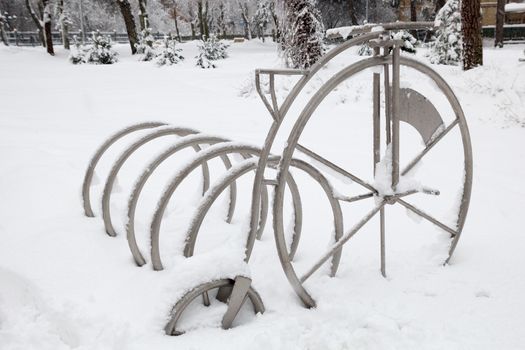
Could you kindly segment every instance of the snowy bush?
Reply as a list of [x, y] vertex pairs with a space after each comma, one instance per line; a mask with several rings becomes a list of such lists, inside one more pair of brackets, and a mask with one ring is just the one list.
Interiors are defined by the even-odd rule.
[[436, 31], [436, 40], [432, 43], [429, 58], [432, 63], [441, 64], [458, 65], [462, 58], [462, 44], [461, 25], [460, 0], [449, 0], [441, 9], [436, 16], [435, 24], [438, 28]]
[[415, 46], [417, 43], [417, 39], [411, 34], [407, 31], [406, 30], [402, 30], [391, 34], [391, 38], [395, 40], [401, 40], [403, 41], [403, 45], [401, 46], [401, 50], [407, 52], [412, 53], [416, 53], [416, 49]]
[[180, 54], [181, 50], [182, 49], [176, 48], [176, 41], [172, 38], [168, 36], [165, 36], [163, 41], [156, 54], [155, 58], [155, 62], [158, 66], [171, 65], [175, 64], [179, 62], [185, 58]]
[[212, 68], [217, 68], [217, 66], [203, 54], [201, 52], [197, 57], [196, 65], [200, 67], [205, 69]]
[[78, 40], [78, 39], [77, 35], [73, 36], [73, 46], [70, 51], [70, 54], [68, 58], [71, 63], [74, 64], [82, 64], [87, 62], [86, 55], [87, 57], [87, 50]]
[[155, 40], [151, 33], [151, 28], [145, 28], [139, 33], [138, 38], [138, 42], [135, 46], [137, 50], [137, 54], [139, 54], [139, 61], [150, 61], [154, 59], [156, 55], [154, 48], [153, 48]]
[[102, 36], [98, 31], [92, 34], [92, 39], [93, 43], [87, 51], [87, 62], [94, 64], [112, 64], [117, 62], [118, 53], [113, 50], [110, 37], [108, 36]]
[[358, 52], [357, 52], [359, 56], [370, 56], [373, 54], [373, 50], [372, 49], [368, 44], [369, 43], [365, 42], [359, 47]]
[[315, 0], [290, 0], [285, 2], [285, 19], [284, 28], [288, 28], [284, 32], [283, 53], [287, 65], [296, 68], [307, 69], [317, 62], [322, 55], [324, 50], [322, 42], [324, 34], [324, 28], [321, 19], [320, 13], [317, 9]]
[[227, 49], [229, 46], [218, 40], [215, 35], [210, 35], [210, 37], [199, 45], [198, 46], [200, 52], [198, 56], [196, 57], [197, 59], [196, 65], [202, 68], [216, 68], [216, 65], [212, 62], [217, 60], [227, 58]]
[[[416, 49], [417, 39], [411, 34], [407, 30], [403, 30], [390, 34], [390, 38], [394, 40], [402, 40], [403, 42], [401, 49], [402, 51], [410, 53], [416, 53]], [[357, 53], [361, 56], [370, 56], [373, 54], [373, 50], [370, 47], [366, 41], [359, 48]]]

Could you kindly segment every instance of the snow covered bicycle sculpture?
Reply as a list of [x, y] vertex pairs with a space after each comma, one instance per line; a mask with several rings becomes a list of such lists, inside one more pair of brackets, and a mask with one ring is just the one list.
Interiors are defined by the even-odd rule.
[[[327, 261], [331, 260], [330, 275], [334, 277], [338, 268], [343, 246], [376, 214], [380, 216], [381, 272], [385, 276], [385, 206], [398, 204], [450, 234], [451, 242], [447, 262], [454, 253], [464, 225], [470, 201], [472, 182], [472, 158], [470, 138], [464, 114], [456, 97], [447, 83], [431, 68], [413, 59], [400, 55], [401, 41], [390, 38], [390, 30], [429, 28], [430, 23], [395, 23], [373, 28], [365, 27], [360, 34], [331, 50], [309, 70], [256, 70], [256, 89], [274, 120], [262, 149], [230, 141], [223, 138], [201, 134], [192, 129], [168, 126], [163, 123], [142, 123], [124, 129], [107, 140], [98, 150], [90, 162], [83, 184], [84, 211], [87, 216], [94, 216], [90, 202], [90, 189], [95, 167], [103, 154], [120, 138], [140, 130], [152, 130], [127, 148], [115, 162], [106, 181], [102, 197], [102, 210], [105, 229], [110, 236], [116, 236], [111, 217], [110, 200], [113, 186], [120, 168], [132, 154], [150, 141], [169, 135], [179, 135], [179, 139], [146, 166], [130, 196], [127, 217], [127, 238], [135, 262], [140, 266], [147, 263], [135, 239], [135, 212], [142, 189], [150, 176], [161, 163], [181, 150], [192, 147], [196, 152], [192, 160], [175, 175], [160, 198], [150, 226], [151, 250], [151, 262], [155, 270], [163, 270], [160, 251], [159, 236], [164, 212], [177, 187], [197, 168], [201, 168], [203, 176], [203, 198], [188, 229], [183, 254], [187, 257], [192, 257], [201, 224], [209, 209], [220, 194], [229, 188], [230, 200], [226, 222], [230, 222], [234, 213], [237, 193], [236, 181], [245, 174], [255, 170], [250, 213], [250, 224], [245, 246], [245, 262], [249, 261], [256, 239], [262, 235], [268, 212], [268, 199], [267, 186], [275, 186], [273, 206], [273, 230], [280, 263], [292, 287], [307, 308], [317, 305], [303, 283]], [[388, 194], [375, 188], [372, 184], [326, 159], [299, 142], [305, 126], [322, 101], [340, 84], [358, 73], [373, 68], [373, 150], [374, 172], [380, 161], [381, 139], [381, 111], [384, 110], [384, 141], [391, 151], [391, 190]], [[456, 226], [448, 225], [409, 203], [405, 198], [417, 193], [440, 195], [439, 191], [425, 188], [397, 189], [400, 179], [415, 167], [428, 152], [456, 127], [460, 130], [464, 158], [461, 200], [456, 213]], [[328, 198], [333, 215], [333, 244], [305, 274], [298, 276], [293, 261], [302, 232], [302, 209], [299, 189], [290, 168], [305, 173], [319, 184]], [[251, 279], [242, 275], [232, 279], [213, 280], [195, 287], [182, 297], [173, 307], [170, 320], [165, 328], [166, 334], [175, 335], [184, 333], [176, 325], [188, 305], [200, 296], [206, 306], [210, 304], [209, 291], [217, 289], [216, 299], [229, 303], [222, 321], [223, 328], [229, 328], [246, 299], [250, 299], [256, 313], [265, 311], [260, 295], [251, 287]], [[295, 120], [281, 154], [275, 156], [270, 153], [283, 121], [296, 97], [316, 73], [335, 57], [349, 48], [366, 43], [373, 49], [373, 56], [350, 64], [330, 78], [313, 95]], [[446, 126], [437, 110], [426, 97], [413, 89], [400, 87], [400, 67], [411, 69], [429, 77], [445, 97], [455, 116], [454, 120]], [[327, 169], [351, 180], [367, 190], [365, 194], [354, 196], [336, 196], [331, 184], [321, 170], [306, 161], [293, 157], [296, 152], [301, 153]], [[401, 120], [416, 129], [423, 140], [424, 148], [404, 168], [400, 168], [400, 124]], [[351, 228], [343, 233], [343, 216], [340, 202], [356, 202], [367, 198], [376, 198], [374, 207]], [[278, 104], [275, 88], [275, 77], [281, 75], [299, 75], [299, 80], [282, 103]], [[294, 215], [292, 243], [288, 245], [285, 238], [283, 206], [286, 188], [291, 193]], [[207, 162], [219, 157], [228, 171], [211, 187]], [[267, 76], [269, 85], [268, 95], [262, 90], [261, 76]], [[239, 154], [244, 160], [232, 166], [229, 156]], [[264, 170], [268, 168], [276, 169], [276, 178], [270, 178]], [[385, 109], [381, 109], [381, 89], [384, 97]]]

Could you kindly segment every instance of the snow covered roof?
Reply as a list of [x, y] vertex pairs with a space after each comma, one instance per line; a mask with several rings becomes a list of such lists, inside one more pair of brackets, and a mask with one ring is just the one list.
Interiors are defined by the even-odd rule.
[[505, 5], [505, 12], [525, 12], [525, 2], [521, 3], [509, 3]]

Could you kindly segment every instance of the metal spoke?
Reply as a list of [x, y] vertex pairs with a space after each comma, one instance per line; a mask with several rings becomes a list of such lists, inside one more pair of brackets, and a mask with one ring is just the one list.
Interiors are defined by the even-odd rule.
[[348, 202], [354, 202], [369, 198], [373, 197], [376, 194], [372, 192], [368, 193], [355, 196], [336, 195], [333, 197], [341, 201]]
[[321, 163], [331, 169], [349, 178], [353, 181], [374, 192], [377, 193], [376, 189], [371, 185], [365, 181], [343, 169], [337, 165], [327, 160], [323, 157], [309, 149], [299, 144], [297, 144], [296, 148], [308, 156]]
[[419, 209], [407, 202], [401, 199], [397, 199], [397, 202], [418, 215], [434, 224], [444, 230], [451, 234], [454, 237], [457, 233], [457, 232], [441, 222], [431, 216], [423, 211]]
[[299, 279], [302, 284], [316, 271], [334, 254], [351, 238], [370, 220], [373, 216], [383, 208], [386, 203], [384, 200], [372, 210], [360, 221], [349, 231], [329, 249], [315, 265]]
[[385, 245], [385, 209], [381, 207], [380, 214], [380, 262], [381, 266], [380, 270], [383, 277], [386, 277], [386, 265], [385, 250], [386, 252]]
[[412, 160], [405, 168], [402, 172], [401, 175], [403, 176], [407, 174], [434, 146], [459, 123], [459, 119], [455, 119], [447, 128], [430, 142], [421, 153]]

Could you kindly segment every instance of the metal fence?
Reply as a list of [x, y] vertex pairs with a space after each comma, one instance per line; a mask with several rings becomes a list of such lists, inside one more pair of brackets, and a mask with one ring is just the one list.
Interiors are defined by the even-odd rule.
[[[525, 24], [504, 24], [504, 43], [522, 43], [525, 39]], [[493, 25], [483, 26], [483, 37], [495, 38], [495, 26]]]
[[[37, 31], [6, 31], [8, 41], [10, 45], [23, 46], [40, 46], [41, 42]], [[121, 33], [115, 31], [111, 32], [100, 32], [101, 35], [109, 36], [113, 42], [120, 43], [127, 43], [129, 42], [127, 33]], [[52, 32], [53, 45], [62, 45], [62, 36], [60, 32]], [[157, 33], [151, 33], [155, 40], [163, 39], [168, 33], [155, 32]], [[80, 41], [81, 37], [81, 32], [69, 32], [68, 35], [71, 43], [75, 35]], [[225, 36], [224, 39], [231, 39], [245, 36], [242, 34], [231, 34]], [[181, 36], [181, 41], [186, 41], [198, 39], [198, 36], [194, 37], [190, 36]], [[91, 32], [85, 34], [86, 42], [91, 42]], [[271, 35], [264, 36], [271, 39]]]

